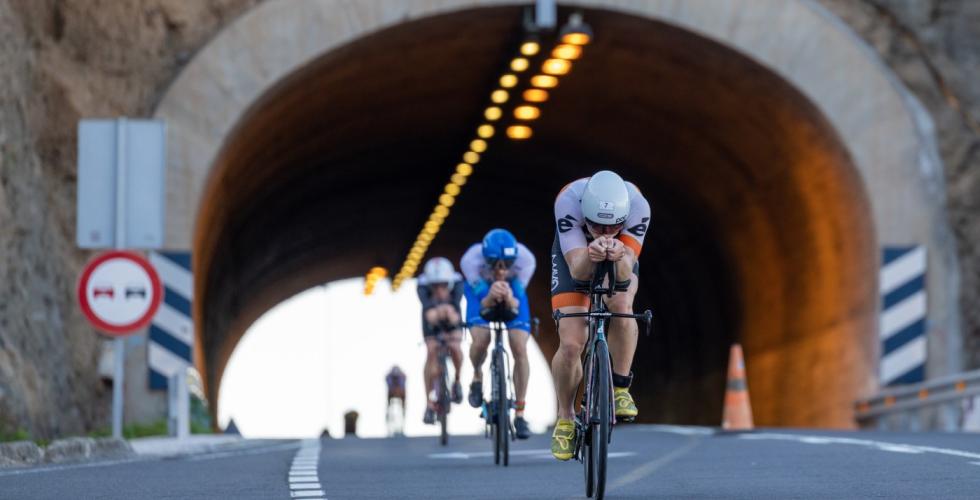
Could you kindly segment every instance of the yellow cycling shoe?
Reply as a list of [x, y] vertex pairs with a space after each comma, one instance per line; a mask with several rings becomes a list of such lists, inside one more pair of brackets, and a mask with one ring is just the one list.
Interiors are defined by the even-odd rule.
[[570, 460], [573, 457], [576, 432], [576, 427], [573, 420], [558, 419], [553, 432], [551, 450], [554, 457], [559, 460], [564, 461]]
[[626, 421], [632, 421], [638, 414], [638, 410], [632, 397], [627, 388], [615, 387], [614, 392], [615, 414], [617, 418]]

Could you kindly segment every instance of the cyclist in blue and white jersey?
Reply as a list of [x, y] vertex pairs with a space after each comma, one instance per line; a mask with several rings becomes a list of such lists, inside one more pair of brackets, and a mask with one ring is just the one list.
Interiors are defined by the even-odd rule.
[[527, 344], [530, 333], [530, 314], [526, 289], [535, 269], [536, 261], [530, 250], [505, 229], [493, 229], [486, 234], [482, 242], [472, 245], [461, 259], [460, 268], [466, 281], [464, 291], [467, 302], [466, 311], [466, 320], [470, 327], [472, 339], [470, 358], [475, 370], [468, 399], [471, 406], [478, 408], [483, 404], [482, 367], [491, 339], [488, 322], [481, 314], [492, 310], [499, 304], [503, 304], [513, 318], [506, 322], [510, 350], [514, 359], [515, 411], [515, 435], [520, 439], [527, 439], [530, 434], [524, 414], [529, 372]]

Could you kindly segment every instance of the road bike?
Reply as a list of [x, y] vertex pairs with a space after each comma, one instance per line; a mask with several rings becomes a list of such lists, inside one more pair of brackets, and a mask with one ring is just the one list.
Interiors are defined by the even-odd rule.
[[439, 369], [439, 374], [437, 378], [435, 405], [436, 415], [440, 428], [440, 436], [439, 441], [442, 446], [448, 445], [448, 416], [451, 405], [450, 383], [448, 366], [451, 356], [446, 338], [457, 327], [443, 326], [438, 327], [441, 331], [435, 335], [438, 344], [438, 354], [437, 361]]
[[[491, 397], [489, 401], [484, 400], [481, 411], [486, 423], [485, 436], [494, 440], [494, 464], [509, 466], [509, 443], [515, 439], [510, 413], [515, 401], [509, 355], [503, 345], [503, 340], [506, 329], [506, 323], [516, 317], [516, 313], [501, 305], [480, 312], [489, 323], [489, 329], [494, 340], [494, 346], [491, 352], [490, 374], [491, 390]], [[538, 320], [534, 317], [532, 335], [537, 333]]]
[[648, 336], [652, 319], [652, 312], [648, 310], [641, 314], [625, 314], [609, 312], [603, 297], [612, 297], [616, 291], [626, 291], [629, 283], [616, 283], [613, 262], [603, 261], [597, 265], [593, 278], [590, 282], [577, 283], [576, 291], [588, 293], [591, 300], [589, 311], [582, 313], [562, 313], [556, 310], [553, 315], [557, 326], [564, 318], [586, 318], [588, 325], [588, 339], [583, 359], [583, 381], [585, 385], [580, 411], [575, 420], [576, 429], [575, 458], [584, 464], [586, 495], [601, 500], [604, 496], [607, 472], [606, 468], [608, 449], [611, 438], [612, 426], [616, 423], [613, 398], [611, 359], [609, 354], [606, 336], [611, 318], [627, 318], [644, 321]]

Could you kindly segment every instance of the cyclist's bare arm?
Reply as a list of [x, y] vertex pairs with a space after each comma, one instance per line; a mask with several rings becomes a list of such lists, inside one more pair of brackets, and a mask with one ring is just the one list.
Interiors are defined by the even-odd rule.
[[615, 262], [616, 280], [622, 282], [630, 280], [633, 272], [634, 264], [636, 260], [635, 252], [630, 247], [625, 245], [620, 241], [616, 239], [612, 239], [614, 247], [607, 250], [607, 258]]
[[426, 321], [433, 325], [442, 322], [447, 322], [451, 324], [459, 323], [459, 316], [454, 307], [449, 304], [440, 304], [425, 311], [425, 315]]
[[[514, 296], [509, 284], [505, 281], [498, 281], [493, 284], [490, 293], [481, 300], [481, 307], [486, 308], [492, 307], [501, 302], [505, 303], [508, 308], [515, 308], [519, 307], [520, 303]], [[499, 291], [495, 292], [493, 287], [496, 287], [498, 290], [505, 289], [504, 291]]]
[[594, 270], [594, 263], [589, 254], [588, 247], [575, 248], [563, 254], [568, 265], [570, 274], [573, 279], [581, 281], [588, 281], [592, 278]]

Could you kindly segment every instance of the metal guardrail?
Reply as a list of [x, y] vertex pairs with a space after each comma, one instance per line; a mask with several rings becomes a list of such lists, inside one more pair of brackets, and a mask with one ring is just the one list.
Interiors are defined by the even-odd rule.
[[933, 407], [940, 407], [980, 395], [980, 370], [976, 370], [933, 379], [919, 384], [883, 389], [872, 397], [855, 402], [855, 413], [860, 424], [868, 424], [880, 418], [903, 413], [908, 413]]

